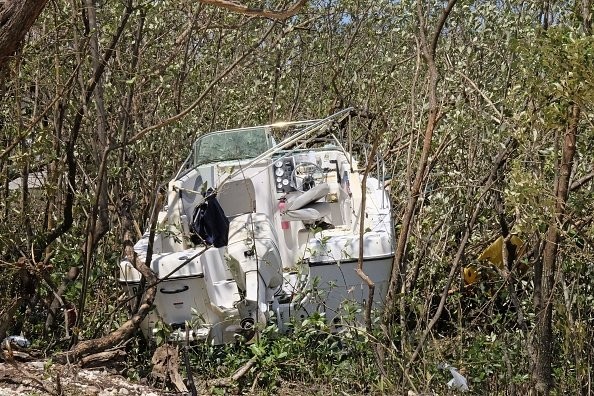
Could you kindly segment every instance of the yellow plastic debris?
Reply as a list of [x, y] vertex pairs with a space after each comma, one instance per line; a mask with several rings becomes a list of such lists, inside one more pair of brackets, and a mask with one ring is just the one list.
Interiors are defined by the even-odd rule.
[[464, 280], [466, 285], [470, 285], [476, 283], [478, 279], [478, 272], [475, 267], [469, 266], [463, 269]]
[[[501, 236], [484, 250], [478, 258], [478, 260], [487, 260], [499, 268], [503, 268], [503, 260], [502, 256], [503, 240], [505, 239]], [[524, 253], [522, 248], [524, 244], [522, 240], [515, 235], [511, 235], [510, 241], [516, 248], [517, 256], [519, 257]]]

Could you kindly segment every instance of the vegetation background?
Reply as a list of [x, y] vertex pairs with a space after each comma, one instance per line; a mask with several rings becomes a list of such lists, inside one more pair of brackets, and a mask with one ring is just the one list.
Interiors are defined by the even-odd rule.
[[[388, 304], [369, 332], [347, 332], [343, 338], [327, 334], [322, 318], [311, 318], [290, 338], [280, 338], [269, 328], [259, 344], [219, 350], [197, 347], [187, 352], [198, 378], [226, 377], [250, 361], [255, 362], [239, 382], [241, 392], [273, 392], [283, 383], [315, 383], [326, 391], [356, 393], [447, 392], [448, 373], [437, 367], [445, 361], [464, 371], [475, 394], [593, 394], [594, 284], [594, 45], [591, 0], [490, 1], [330, 0], [232, 3], [222, 0], [126, 0], [112, 1], [27, 0], [0, 3], [0, 340], [11, 334], [23, 334], [48, 357], [73, 348], [77, 360], [116, 347], [128, 353], [122, 371], [130, 377], [146, 376], [153, 347], [136, 335], [134, 317], [118, 299], [117, 266], [126, 234], [137, 238], [148, 225], [158, 190], [174, 174], [195, 138], [206, 131], [322, 116], [352, 105], [374, 117], [361, 141], [378, 142], [389, 169], [396, 228], [396, 254]], [[476, 257], [499, 236], [504, 237], [502, 267], [497, 269]], [[467, 287], [464, 282], [464, 267], [479, 271], [479, 281]], [[514, 233], [526, 243], [523, 252], [516, 252], [510, 238]]]

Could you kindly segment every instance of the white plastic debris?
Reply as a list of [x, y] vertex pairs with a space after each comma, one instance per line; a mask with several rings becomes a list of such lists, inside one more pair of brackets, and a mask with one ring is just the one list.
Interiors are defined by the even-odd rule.
[[439, 369], [449, 370], [453, 378], [446, 384], [451, 388], [460, 391], [468, 391], [469, 389], [467, 381], [465, 377], [458, 372], [456, 368], [446, 363], [437, 365]]
[[15, 346], [19, 348], [26, 348], [30, 347], [31, 344], [29, 340], [22, 336], [21, 336], [12, 335], [7, 337], [2, 341], [2, 345], [5, 345], [10, 344], [11, 346]]

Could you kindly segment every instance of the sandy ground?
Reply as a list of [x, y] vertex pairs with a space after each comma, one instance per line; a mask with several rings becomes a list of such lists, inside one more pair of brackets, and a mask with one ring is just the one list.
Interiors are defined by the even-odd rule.
[[[47, 395], [58, 396], [180, 396], [190, 396], [190, 393], [181, 393], [164, 390], [148, 384], [131, 381], [118, 374], [102, 369], [82, 369], [74, 365], [49, 364], [45, 361], [32, 361], [30, 362], [19, 362], [16, 366], [0, 362], [0, 396], [43, 396]], [[232, 385], [230, 379], [220, 379], [207, 382], [201, 381], [196, 381], [197, 395], [238, 395], [242, 394], [257, 395], [310, 396], [335, 394], [332, 389], [327, 386], [319, 384], [309, 384], [284, 382], [273, 392], [250, 388], [240, 391], [237, 387]], [[336, 393], [342, 395], [347, 393]]]
[[[50, 365], [42, 361], [34, 361], [14, 364], [0, 363], [0, 396], [32, 395], [50, 395], [113, 396], [117, 395], [130, 396], [142, 395], [147, 396], [174, 395], [177, 393], [169, 392], [146, 385], [132, 382], [121, 376], [104, 370], [93, 370], [81, 369], [75, 366], [67, 366], [55, 364]], [[207, 390], [201, 390], [200, 394], [209, 394]]]

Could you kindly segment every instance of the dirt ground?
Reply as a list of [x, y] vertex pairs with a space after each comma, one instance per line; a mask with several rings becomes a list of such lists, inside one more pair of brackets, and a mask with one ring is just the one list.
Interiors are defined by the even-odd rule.
[[[335, 394], [331, 385], [318, 383], [296, 383], [289, 381], [279, 381], [273, 389], [262, 390], [258, 388], [258, 374], [252, 384], [239, 380], [251, 367], [250, 362], [235, 372], [232, 377], [206, 380], [194, 378], [194, 393], [190, 384], [181, 375], [178, 349], [166, 344], [156, 349], [151, 360], [152, 371], [147, 378], [135, 382], [121, 375], [122, 366], [117, 364], [118, 354], [105, 356], [101, 354], [93, 355], [95, 363], [99, 362], [99, 368], [82, 368], [77, 364], [64, 364], [67, 360], [60, 360], [62, 364], [40, 356], [39, 351], [24, 351], [11, 348], [5, 349], [0, 348], [0, 396], [28, 395], [33, 396], [49, 395], [56, 396], [110, 396], [121, 395], [125, 396], [230, 395], [265, 395], [307, 396]], [[166, 380], [168, 389], [164, 384]]]
[[[149, 384], [145, 381], [137, 382], [131, 381], [116, 373], [105, 369], [82, 369], [75, 365], [69, 365], [51, 364], [47, 361], [32, 361], [28, 362], [17, 362], [16, 365], [0, 362], [0, 396], [15, 396], [19, 395], [42, 396], [48, 395], [63, 396], [163, 396], [191, 395], [166, 390]], [[225, 379], [209, 382], [199, 381], [195, 384], [198, 395], [206, 395], [269, 394], [268, 392], [262, 393], [255, 389], [244, 389], [242, 393]], [[287, 383], [280, 384], [274, 393], [279, 395], [298, 396], [330, 395], [334, 393], [329, 387], [313, 384]]]
[[[165, 391], [161, 389], [157, 389], [146, 384], [132, 382], [121, 376], [102, 369], [92, 370], [79, 368], [75, 366], [52, 364], [42, 361], [34, 361], [30, 362], [22, 362], [14, 364], [0, 363], [0, 396], [32, 395], [52, 395], [109, 396], [113, 395], [144, 396], [175, 395], [175, 393]], [[202, 389], [198, 394], [208, 394], [207, 390]]]

